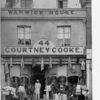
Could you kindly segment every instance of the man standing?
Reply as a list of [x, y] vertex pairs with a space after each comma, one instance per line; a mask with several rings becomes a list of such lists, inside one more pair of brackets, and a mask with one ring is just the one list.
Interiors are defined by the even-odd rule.
[[39, 80], [36, 80], [35, 87], [35, 91], [36, 99], [40, 99], [40, 95], [41, 83], [40, 84]]
[[21, 85], [18, 87], [19, 99], [20, 100], [24, 100], [25, 92], [25, 88], [23, 84], [19, 84]]

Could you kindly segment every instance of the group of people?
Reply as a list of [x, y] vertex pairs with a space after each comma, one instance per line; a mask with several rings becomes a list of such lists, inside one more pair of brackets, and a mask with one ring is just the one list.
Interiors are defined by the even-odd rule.
[[37, 81], [35, 82], [34, 86], [30, 84], [26, 89], [23, 85], [19, 86], [18, 91], [19, 96], [19, 100], [27, 100], [27, 98], [31, 98], [29, 99], [32, 100], [34, 97], [39, 100], [40, 99], [40, 95], [41, 83], [40, 84], [39, 80], [35, 80]]
[[18, 86], [17, 87], [9, 86], [9, 92], [6, 96], [6, 100], [33, 100], [34, 98], [38, 100], [40, 99], [40, 95], [41, 83], [40, 84], [39, 80], [36, 80], [35, 84], [34, 85], [30, 84], [31, 85], [26, 85], [22, 83]]
[[[51, 96], [52, 98], [53, 96], [53, 100], [67, 100], [69, 97], [70, 94], [70, 100], [72, 100], [73, 96], [75, 95], [74, 90], [75, 88], [76, 92], [77, 93], [81, 93], [82, 95], [82, 90], [80, 86], [81, 85], [74, 86], [76, 87], [65, 85], [67, 84], [63, 81], [58, 82], [60, 81], [52, 81], [51, 83], [46, 85], [45, 88], [45, 90], [44, 90], [46, 93], [46, 100], [49, 100]], [[33, 86], [32, 84], [25, 86], [27, 85], [21, 84], [16, 88], [14, 90], [14, 87], [10, 93], [11, 96], [12, 94], [12, 99], [10, 98], [11, 99], [6, 98], [8, 99], [6, 100], [35, 100], [33, 99], [40, 100], [41, 84], [39, 80], [36, 80], [35, 84]], [[84, 99], [81, 100], [87, 100], [87, 95], [85, 96], [86, 98]], [[73, 89], [72, 91], [70, 88], [70, 87]], [[50, 93], [52, 94], [50, 97]]]

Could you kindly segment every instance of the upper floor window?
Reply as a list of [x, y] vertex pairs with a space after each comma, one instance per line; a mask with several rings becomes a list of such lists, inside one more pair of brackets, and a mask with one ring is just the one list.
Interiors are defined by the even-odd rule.
[[32, 0], [21, 0], [21, 8], [31, 8], [32, 6]]
[[[6, 7], [9, 8], [15, 8], [16, 6], [23, 8], [32, 8], [33, 0], [6, 0]], [[20, 6], [18, 6], [18, 5], [19, 5]]]
[[9, 8], [13, 8], [13, 7], [16, 3], [18, 0], [6, 0], [6, 7]]
[[63, 8], [63, 0], [58, 0], [58, 8]]
[[57, 36], [58, 42], [58, 46], [69, 46], [70, 44], [70, 38], [71, 30], [71, 26], [58, 26], [57, 29]]
[[27, 26], [21, 25], [23, 26], [17, 26], [18, 34], [18, 44], [21, 45], [31, 45], [31, 26]]
[[58, 0], [58, 8], [67, 8], [68, 2], [68, 0]]

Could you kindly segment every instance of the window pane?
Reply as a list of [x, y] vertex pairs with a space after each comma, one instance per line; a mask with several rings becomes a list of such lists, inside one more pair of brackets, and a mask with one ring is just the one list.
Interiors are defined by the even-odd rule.
[[24, 8], [31, 8], [32, 0], [21, 0], [21, 7]]
[[31, 39], [31, 30], [28, 26], [26, 29], [25, 27], [25, 39]]
[[58, 27], [57, 30], [58, 35], [59, 34], [63, 34], [63, 27]]
[[64, 39], [64, 46], [70, 46], [70, 39]]
[[25, 39], [31, 39], [31, 34], [25, 34]]
[[58, 0], [58, 8], [63, 8], [63, 1], [60, 1]]
[[24, 39], [24, 34], [18, 34], [18, 39]]
[[70, 34], [64, 34], [64, 38], [68, 39], [69, 37], [70, 39], [69, 35]]
[[59, 39], [63, 39], [64, 38], [64, 34], [58, 34], [57, 37]]
[[12, 8], [13, 7], [12, 3], [13, 5], [13, 0], [6, 0], [7, 3], [6, 4], [7, 8]]
[[63, 39], [58, 39], [58, 46], [63, 46]]
[[24, 39], [24, 28], [20, 27], [18, 27], [18, 39]]
[[30, 28], [29, 27], [25, 27], [25, 34], [29, 34], [30, 32]]
[[24, 39], [18, 39], [18, 44], [20, 45], [24, 45]]
[[24, 34], [24, 28], [22, 27], [18, 27], [18, 34]]
[[32, 0], [26, 0], [26, 8], [31, 8], [31, 6]]
[[64, 30], [64, 38], [70, 38], [70, 27], [65, 27]]
[[25, 42], [26, 45], [31, 45], [31, 40], [30, 39], [26, 39]]
[[64, 30], [65, 33], [70, 33], [70, 27], [65, 27]]
[[24, 8], [25, 8], [25, 0], [21, 0], [21, 7]]

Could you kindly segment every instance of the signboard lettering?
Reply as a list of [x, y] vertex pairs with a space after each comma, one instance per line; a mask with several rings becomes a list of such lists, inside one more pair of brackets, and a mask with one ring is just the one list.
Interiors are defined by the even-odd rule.
[[46, 39], [42, 39], [38, 41], [33, 45], [35, 46], [31, 47], [5, 47], [4, 50], [4, 54], [11, 55], [80, 55], [84, 54], [84, 48], [82, 47], [57, 47], [50, 41]]
[[41, 55], [39, 54], [43, 55], [41, 54], [45, 55], [43, 54], [48, 55], [56, 55], [54, 54], [59, 55], [71, 55], [78, 54], [76, 55], [80, 54], [78, 55], [83, 54], [84, 54], [84, 50], [83, 47], [50, 47], [52, 48], [48, 47], [32, 47], [34, 48], [30, 47], [31, 48], [27, 47], [5, 47], [4, 52], [6, 54], [13, 54], [17, 55], [15, 54], [20, 55], [20, 54], [25, 55], [23, 54], [29, 55], [33, 54], [34, 55]]
[[72, 10], [49, 10], [45, 12], [46, 11], [40, 10], [8, 10], [8, 13], [11, 14], [24, 14], [28, 15], [26, 14], [33, 15], [41, 15], [45, 14], [46, 16], [46, 14], [51, 15], [58, 15], [69, 14], [67, 15], [72, 14], [76, 13]]

